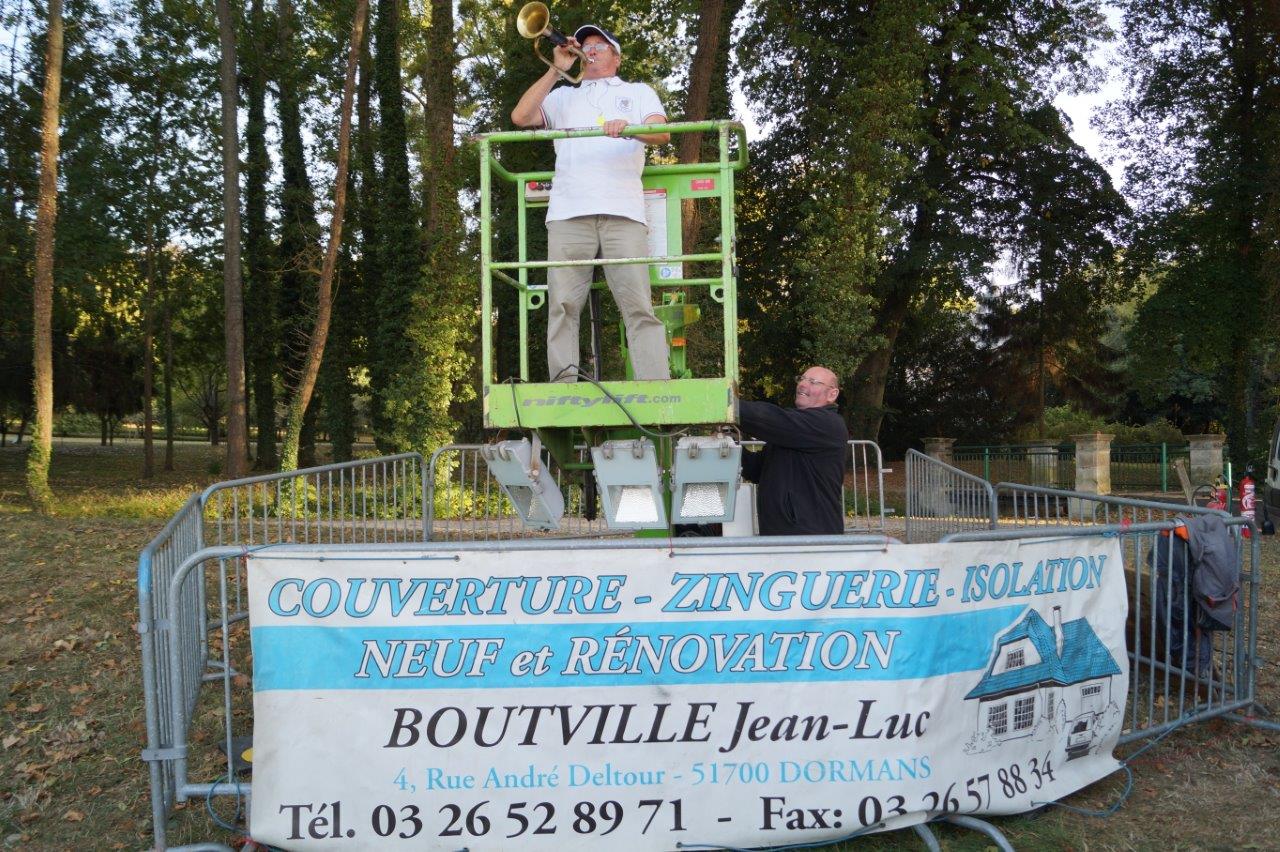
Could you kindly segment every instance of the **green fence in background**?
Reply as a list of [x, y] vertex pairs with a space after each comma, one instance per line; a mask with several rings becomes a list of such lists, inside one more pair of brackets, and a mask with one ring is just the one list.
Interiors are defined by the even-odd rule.
[[1073, 443], [1059, 444], [1038, 444], [971, 446], [954, 447], [953, 452], [953, 466], [993, 483], [1004, 482], [1017, 482], [1071, 490], [1074, 486], [1075, 474], [1075, 448]]
[[1180, 486], [1172, 464], [1178, 458], [1189, 459], [1189, 445], [1172, 445], [1162, 443], [1115, 446], [1111, 447], [1111, 478], [1113, 491], [1180, 491]]
[[[1069, 442], [1058, 444], [1051, 443], [960, 446], [953, 449], [953, 463], [955, 467], [991, 482], [1016, 482], [1071, 490], [1075, 485], [1075, 445]], [[1189, 459], [1189, 444], [1154, 444], [1115, 445], [1111, 446], [1111, 487], [1114, 492], [1166, 492], [1180, 489], [1173, 463], [1178, 458]]]

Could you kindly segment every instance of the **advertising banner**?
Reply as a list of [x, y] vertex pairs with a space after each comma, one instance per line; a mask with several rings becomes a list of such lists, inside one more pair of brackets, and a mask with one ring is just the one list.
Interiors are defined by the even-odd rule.
[[1112, 772], [1128, 682], [1124, 635], [1126, 591], [1117, 539], [878, 546], [776, 547], [523, 549], [514, 541], [486, 551], [369, 553], [293, 548], [248, 557], [254, 691], [253, 838], [285, 849], [595, 849], [661, 850], [683, 845], [757, 846], [836, 839], [864, 829], [904, 827], [942, 813], [1007, 815], [1058, 799]]

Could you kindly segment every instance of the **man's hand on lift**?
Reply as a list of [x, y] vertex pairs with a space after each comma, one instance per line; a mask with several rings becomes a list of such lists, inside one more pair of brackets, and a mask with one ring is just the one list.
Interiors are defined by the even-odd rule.
[[602, 129], [606, 136], [618, 138], [628, 123], [625, 119], [614, 119], [604, 123]]

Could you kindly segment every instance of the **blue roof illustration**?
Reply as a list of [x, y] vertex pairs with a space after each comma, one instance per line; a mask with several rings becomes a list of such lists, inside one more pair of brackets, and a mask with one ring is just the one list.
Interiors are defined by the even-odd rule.
[[[996, 653], [979, 683], [966, 695], [966, 699], [979, 698], [1022, 690], [1043, 684], [1069, 685], [1096, 678], [1119, 674], [1121, 670], [1084, 617], [1062, 624], [1063, 648], [1061, 657], [1057, 652], [1057, 645], [1053, 630], [1035, 610], [1029, 608], [1024, 617], [1000, 637]], [[992, 674], [993, 665], [1005, 645], [1025, 638], [1029, 639], [1041, 657], [1039, 663]]]

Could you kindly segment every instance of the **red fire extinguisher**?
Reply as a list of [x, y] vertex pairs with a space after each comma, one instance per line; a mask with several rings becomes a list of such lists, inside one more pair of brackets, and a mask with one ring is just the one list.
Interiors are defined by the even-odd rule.
[[[1239, 483], [1238, 493], [1240, 504], [1240, 516], [1246, 520], [1254, 522], [1256, 518], [1255, 509], [1256, 487], [1251, 464], [1246, 469]], [[1250, 534], [1250, 527], [1244, 527], [1244, 533], [1247, 538]]]
[[1224, 478], [1220, 475], [1216, 480], [1213, 487], [1213, 498], [1206, 506], [1206, 508], [1223, 511], [1227, 510], [1229, 493], [1227, 484]]

